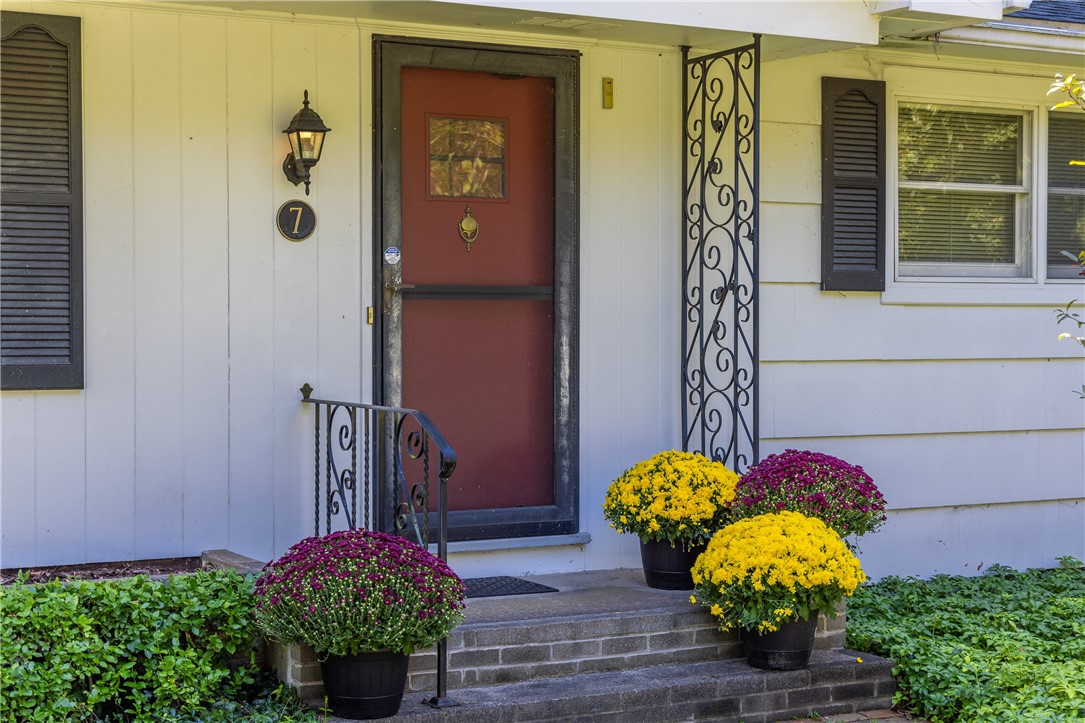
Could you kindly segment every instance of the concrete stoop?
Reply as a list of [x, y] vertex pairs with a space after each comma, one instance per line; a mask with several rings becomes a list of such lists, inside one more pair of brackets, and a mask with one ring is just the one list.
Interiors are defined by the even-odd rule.
[[719, 660], [575, 675], [506, 684], [464, 688], [449, 691], [458, 706], [436, 710], [423, 704], [429, 695], [408, 692], [397, 715], [386, 720], [396, 723], [426, 723], [439, 721], [481, 723], [502, 723], [516, 721], [575, 721], [599, 723], [664, 723], [682, 721], [717, 721], [763, 723], [816, 715], [832, 715], [889, 707], [895, 690], [891, 661], [864, 654], [859, 664], [856, 653], [840, 649], [815, 651], [809, 667], [800, 671], [772, 672], [753, 669], [741, 659]]
[[[640, 572], [619, 570], [528, 577], [560, 590], [556, 593], [468, 600], [465, 622], [449, 638], [448, 695], [461, 705], [437, 711], [421, 704], [436, 691], [436, 652], [432, 649], [412, 654], [404, 705], [393, 721], [612, 721], [655, 723], [690, 720], [764, 722], [820, 714], [839, 714], [888, 707], [895, 687], [890, 661], [843, 651], [845, 616], [819, 620], [811, 666], [802, 671], [764, 672], [747, 666], [737, 634], [719, 632], [713, 619], [700, 607], [690, 604], [690, 592], [648, 589]], [[282, 680], [296, 687], [304, 699], [319, 705], [323, 695], [319, 662], [305, 646], [272, 647], [270, 658]]]

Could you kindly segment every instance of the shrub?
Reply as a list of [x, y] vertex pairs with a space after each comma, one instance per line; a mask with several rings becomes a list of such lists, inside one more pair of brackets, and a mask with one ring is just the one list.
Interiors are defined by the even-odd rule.
[[733, 514], [739, 518], [788, 510], [821, 519], [843, 537], [868, 534], [877, 530], [885, 521], [885, 501], [878, 488], [862, 468], [829, 455], [808, 451], [787, 450], [780, 454], [771, 455], [751, 467], [738, 484]]
[[310, 645], [320, 655], [348, 655], [385, 649], [405, 654], [429, 646], [443, 638], [463, 620], [465, 586], [447, 564], [410, 540], [384, 533], [358, 530], [307, 538], [292, 546], [283, 557], [266, 565], [255, 585], [257, 625], [267, 637], [285, 644], [300, 642]]
[[761, 632], [778, 630], [780, 623], [808, 619], [819, 612], [835, 617], [835, 604], [865, 580], [858, 560], [836, 533], [820, 520], [789, 511], [737, 521], [717, 533], [691, 569], [697, 593], [691, 600], [699, 600], [720, 622], [720, 629], [744, 628]]
[[0, 719], [6, 723], [29, 721], [92, 720], [111, 717], [134, 720], [174, 719], [203, 710], [214, 701], [236, 693], [252, 682], [255, 671], [251, 581], [232, 571], [205, 571], [158, 582], [143, 576], [120, 580], [27, 585], [23, 579], [0, 591], [0, 664]]
[[888, 578], [857, 591], [848, 607], [847, 639], [849, 647], [894, 658], [899, 685], [896, 699], [935, 723], [1007, 723], [1085, 721], [1085, 574], [1080, 561], [1066, 557], [1059, 569], [1018, 571], [998, 565], [980, 578], [937, 576], [929, 580]]
[[612, 482], [606, 494], [603, 514], [616, 531], [638, 535], [642, 541], [670, 541], [672, 545], [681, 543], [686, 550], [707, 541], [713, 533], [729, 521], [730, 506], [734, 498], [738, 475], [722, 464], [695, 453], [664, 451], [633, 466]]

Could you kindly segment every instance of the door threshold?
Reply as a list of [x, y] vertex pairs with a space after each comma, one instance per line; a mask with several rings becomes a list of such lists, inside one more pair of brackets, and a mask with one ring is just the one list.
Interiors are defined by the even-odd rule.
[[[488, 552], [506, 550], [531, 549], [551, 547], [580, 546], [588, 544], [591, 540], [591, 533], [582, 532], [572, 534], [476, 540], [448, 542], [449, 553]], [[430, 544], [430, 550], [436, 553], [436, 544]]]

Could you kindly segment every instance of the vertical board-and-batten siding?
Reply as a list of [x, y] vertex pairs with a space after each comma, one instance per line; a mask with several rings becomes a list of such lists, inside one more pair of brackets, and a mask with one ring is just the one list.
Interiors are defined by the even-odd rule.
[[[15, 9], [81, 14], [84, 27], [86, 162], [87, 388], [77, 393], [5, 393], [0, 399], [3, 438], [2, 565], [33, 565], [185, 555], [220, 546], [266, 560], [309, 532], [312, 519], [312, 418], [298, 402], [301, 383], [341, 398], [366, 398], [371, 358], [364, 312], [371, 292], [371, 36], [365, 22], [254, 17], [231, 12], [26, 2]], [[584, 47], [584, 78], [613, 77], [618, 91], [614, 110], [601, 109], [595, 81], [582, 89], [582, 344], [581, 505], [593, 545], [459, 557], [463, 570], [508, 565], [510, 571], [613, 567], [636, 551], [608, 528], [598, 512], [608, 481], [638, 459], [677, 443], [678, 275], [677, 53], [653, 48]], [[332, 129], [308, 200], [318, 215], [317, 233], [302, 243], [287, 242], [274, 231], [273, 214], [284, 201], [305, 196], [281, 175], [288, 146], [281, 130], [297, 110], [304, 89]], [[568, 47], [570, 43], [522, 34], [480, 36], [428, 26], [380, 26], [382, 33]]]
[[[359, 128], [362, 67], [358, 28], [343, 23], [277, 22], [202, 12], [190, 13], [94, 6], [5, 3], [6, 8], [82, 15], [84, 40], [86, 222], [87, 384], [83, 392], [5, 393], [2, 399], [3, 469], [2, 566], [188, 555], [219, 546], [266, 558], [308, 531], [304, 509], [311, 501], [311, 427], [303, 423], [297, 388], [306, 381], [353, 398], [362, 396], [360, 274], [362, 242]], [[281, 162], [289, 149], [281, 130], [297, 110], [306, 87], [320, 112], [342, 124], [341, 139], [333, 134], [328, 147], [336, 150], [314, 173], [312, 203], [320, 219], [316, 234], [304, 243], [291, 243], [274, 232], [274, 209], [300, 193], [282, 177]]]
[[[581, 437], [581, 527], [593, 536], [582, 564], [589, 569], [639, 566], [637, 538], [613, 533], [601, 518], [602, 499], [609, 482], [632, 464], [660, 450], [681, 444], [676, 392], [680, 378], [678, 350], [680, 190], [677, 177], [681, 66], [678, 54], [601, 47], [585, 51], [581, 66], [581, 150], [580, 181], [582, 190], [580, 335]], [[615, 78], [614, 109], [601, 108], [599, 78]], [[482, 575], [486, 561], [481, 557], [466, 568]], [[543, 564], [561, 565], [559, 555], [547, 552], [553, 559]]]
[[[821, 85], [823, 76], [881, 80], [883, 63], [925, 62], [914, 57], [865, 51], [772, 62], [764, 65], [761, 314], [762, 454], [790, 448], [815, 448], [863, 465], [885, 493], [892, 512], [884, 531], [862, 541], [864, 566], [875, 576], [891, 573], [973, 573], [994, 562], [1022, 566], [1053, 564], [1056, 555], [1084, 553], [1085, 505], [1081, 465], [1085, 455], [1082, 403], [1071, 390], [1082, 383], [1080, 350], [1056, 339], [1059, 330], [1048, 307], [1018, 304], [1008, 297], [1003, 305], [886, 304], [879, 293], [819, 290], [822, 274], [820, 212]], [[896, 90], [921, 95], [923, 87]], [[1037, 79], [1039, 98], [1047, 85]], [[1015, 70], [1037, 76], [1036, 68]]]

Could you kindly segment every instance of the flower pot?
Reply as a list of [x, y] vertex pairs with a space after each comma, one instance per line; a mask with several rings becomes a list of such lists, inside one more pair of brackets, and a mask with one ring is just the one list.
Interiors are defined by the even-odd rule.
[[747, 662], [752, 667], [769, 670], [796, 670], [807, 666], [812, 652], [818, 616], [814, 611], [808, 619], [782, 623], [777, 631], [760, 633], [755, 630], [741, 630], [741, 636]]
[[684, 550], [681, 543], [676, 543], [673, 547], [669, 541], [647, 541], [641, 540], [641, 557], [646, 582], [649, 587], [670, 590], [692, 590], [694, 586], [691, 573], [691, 567], [701, 553], [705, 550], [707, 543], [701, 543], [688, 551]]
[[373, 719], [393, 716], [398, 712], [405, 689], [409, 659], [409, 655], [387, 651], [365, 652], [350, 656], [330, 656], [321, 663], [325, 691], [329, 706], [336, 716], [352, 719]]

